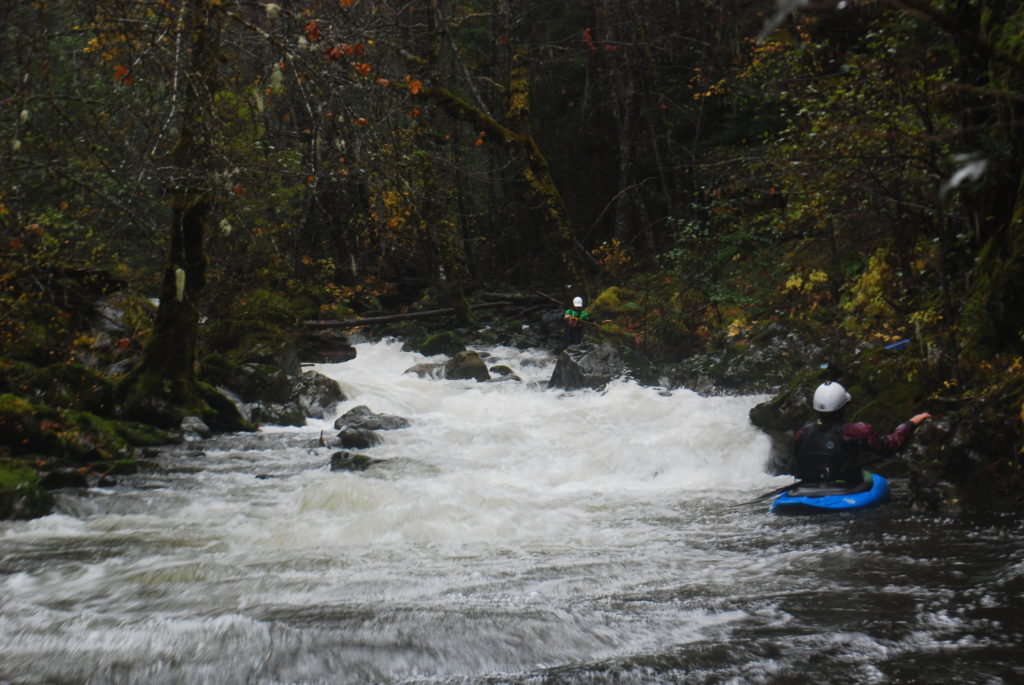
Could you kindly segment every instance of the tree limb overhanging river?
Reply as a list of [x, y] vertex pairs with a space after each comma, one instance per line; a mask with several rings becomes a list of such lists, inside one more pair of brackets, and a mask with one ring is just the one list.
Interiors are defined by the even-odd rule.
[[318, 435], [332, 431], [332, 421], [313, 421], [302, 429], [271, 428], [166, 450], [157, 471], [123, 479], [116, 487], [60, 494], [59, 513], [30, 522], [0, 522], [0, 681], [22, 683], [537, 683], [1020, 682], [1024, 677], [1024, 550], [1020, 523], [978, 524], [911, 512], [899, 499], [872, 511], [812, 517], [780, 517], [741, 503], [786, 481], [764, 474], [769, 441], [746, 420], [755, 397], [702, 397], [683, 389], [669, 393], [621, 381], [602, 392], [546, 390], [554, 359], [542, 352], [496, 348], [490, 361], [511, 366], [524, 382], [481, 383], [423, 378], [402, 372], [425, 359], [388, 342], [360, 344], [356, 360], [317, 368], [341, 383], [348, 397], [337, 414], [358, 405], [409, 418], [411, 427], [382, 433], [385, 442], [365, 452], [383, 462], [362, 473], [330, 472], [331, 448], [318, 446]]

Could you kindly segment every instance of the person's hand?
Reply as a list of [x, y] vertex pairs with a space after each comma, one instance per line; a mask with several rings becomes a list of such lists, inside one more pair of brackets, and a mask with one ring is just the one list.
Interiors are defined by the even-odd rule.
[[909, 419], [912, 423], [916, 426], [928, 419], [932, 418], [931, 414], [927, 412], [922, 413], [918, 414]]

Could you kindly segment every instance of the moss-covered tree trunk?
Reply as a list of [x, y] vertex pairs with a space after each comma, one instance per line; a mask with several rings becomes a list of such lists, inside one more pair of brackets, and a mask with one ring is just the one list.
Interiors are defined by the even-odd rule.
[[185, 415], [199, 415], [211, 423], [229, 427], [236, 422], [229, 407], [199, 385], [195, 371], [196, 353], [199, 325], [199, 296], [205, 284], [206, 257], [204, 243], [212, 207], [211, 152], [210, 148], [213, 96], [216, 91], [220, 38], [224, 14], [223, 4], [217, 0], [188, 0], [182, 9], [184, 44], [189, 46], [185, 64], [174, 77], [182, 82], [180, 129], [173, 156], [175, 171], [171, 193], [170, 250], [166, 260], [158, 311], [153, 329], [138, 365], [121, 385], [123, 412], [126, 416], [158, 425], [175, 427]]

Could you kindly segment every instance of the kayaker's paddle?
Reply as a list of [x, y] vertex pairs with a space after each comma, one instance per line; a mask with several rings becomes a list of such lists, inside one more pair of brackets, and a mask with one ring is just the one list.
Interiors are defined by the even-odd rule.
[[796, 482], [782, 487], [763, 494], [752, 500], [738, 504], [737, 506], [744, 506], [759, 503], [783, 493], [786, 491], [796, 487], [801, 484], [800, 482]]

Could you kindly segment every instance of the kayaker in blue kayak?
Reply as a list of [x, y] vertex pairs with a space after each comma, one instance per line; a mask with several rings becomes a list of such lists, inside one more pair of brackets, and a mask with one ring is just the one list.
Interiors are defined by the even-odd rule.
[[793, 475], [805, 483], [825, 483], [852, 486], [863, 482], [863, 465], [858, 458], [861, 452], [866, 451], [881, 457], [893, 456], [907, 443], [918, 425], [932, 416], [928, 412], [921, 413], [898, 425], [891, 434], [880, 436], [872, 425], [864, 422], [848, 423], [844, 421], [845, 408], [852, 397], [841, 384], [829, 381], [819, 385], [813, 396], [813, 406], [818, 418], [797, 430], [795, 437]]

